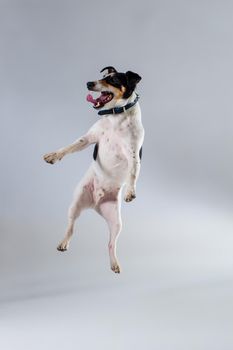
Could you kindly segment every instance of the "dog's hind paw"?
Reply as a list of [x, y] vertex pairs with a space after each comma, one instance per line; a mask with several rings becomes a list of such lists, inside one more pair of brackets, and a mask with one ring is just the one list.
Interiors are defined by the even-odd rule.
[[112, 265], [111, 266], [112, 271], [119, 274], [121, 272], [120, 267], [117, 263]]
[[68, 244], [67, 242], [62, 242], [57, 246], [57, 250], [63, 252], [67, 250], [69, 245]]

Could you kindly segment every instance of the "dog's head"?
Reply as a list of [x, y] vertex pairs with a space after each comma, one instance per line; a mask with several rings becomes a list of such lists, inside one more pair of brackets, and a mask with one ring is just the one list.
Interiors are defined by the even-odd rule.
[[117, 105], [119, 105], [131, 96], [141, 78], [138, 74], [131, 71], [124, 73], [117, 72], [115, 68], [110, 66], [111, 67], [106, 67], [101, 70], [104, 74], [103, 78], [100, 80], [89, 82], [88, 81], [87, 86], [88, 90], [93, 91], [100, 92], [100, 95], [95, 99], [92, 95], [88, 94], [87, 97], [87, 101], [93, 103], [93, 107], [97, 109], [106, 108], [112, 108]]

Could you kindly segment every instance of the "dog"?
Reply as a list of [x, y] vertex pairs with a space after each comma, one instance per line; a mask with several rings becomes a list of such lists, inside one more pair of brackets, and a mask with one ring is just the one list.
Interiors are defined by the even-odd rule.
[[142, 146], [144, 138], [144, 129], [141, 120], [141, 112], [138, 100], [139, 98], [135, 91], [137, 85], [141, 79], [139, 75], [131, 71], [124, 73], [118, 72], [114, 67], [110, 66], [102, 69], [103, 76], [100, 80], [92, 81], [87, 83], [87, 90], [100, 93], [98, 97], [94, 98], [91, 94], [87, 94], [87, 101], [93, 104], [93, 106], [98, 112], [100, 119], [91, 127], [87, 133], [79, 138], [73, 143], [54, 152], [50, 153], [44, 155], [44, 160], [48, 163], [53, 164], [61, 159], [68, 154], [80, 151], [93, 144], [95, 144], [93, 156], [94, 159], [90, 167], [76, 188], [73, 200], [68, 212], [68, 226], [64, 238], [57, 248], [60, 252], [67, 251], [73, 233], [75, 221], [84, 209], [91, 208], [95, 209], [107, 222], [110, 234], [108, 246], [111, 269], [116, 273], [120, 273], [120, 266], [116, 252], [116, 244], [122, 227], [121, 210], [121, 198], [122, 188], [126, 185], [124, 200], [129, 202], [136, 198], [136, 185], [140, 170], [142, 150]]

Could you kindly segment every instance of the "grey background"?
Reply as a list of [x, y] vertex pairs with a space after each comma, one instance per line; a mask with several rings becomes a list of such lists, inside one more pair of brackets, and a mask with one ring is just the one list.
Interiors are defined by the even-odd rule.
[[[0, 296], [1, 300], [0, 317], [1, 346], [5, 349], [85, 349], [154, 349], [167, 350], [232, 349], [233, 297], [232, 172], [233, 127], [232, 116], [233, 6], [231, 1], [117, 1], [33, 1], [0, 0], [0, 37], [1, 193]], [[42, 161], [42, 155], [70, 143], [89, 128], [97, 120], [97, 115], [86, 102], [86, 81], [100, 77], [99, 69], [111, 64], [121, 71], [134, 70], [143, 77], [138, 89], [146, 134], [143, 152], [143, 161], [136, 201], [122, 206], [124, 226], [117, 246], [123, 273], [119, 276], [110, 272], [107, 251], [108, 234], [106, 224], [92, 211], [85, 212], [80, 219], [69, 252], [60, 255], [55, 249], [65, 230], [67, 209], [72, 196], [72, 191], [91, 161], [92, 149], [68, 157], [58, 164], [50, 166]]]

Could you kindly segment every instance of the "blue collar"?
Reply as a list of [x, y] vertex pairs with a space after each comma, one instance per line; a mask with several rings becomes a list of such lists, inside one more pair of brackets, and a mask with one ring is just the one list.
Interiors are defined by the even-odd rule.
[[137, 94], [136, 93], [136, 97], [134, 101], [129, 103], [124, 106], [120, 107], [116, 107], [109, 109], [104, 110], [100, 110], [98, 113], [98, 115], [117, 114], [123, 113], [124, 112], [135, 105], [139, 99], [139, 95]]

